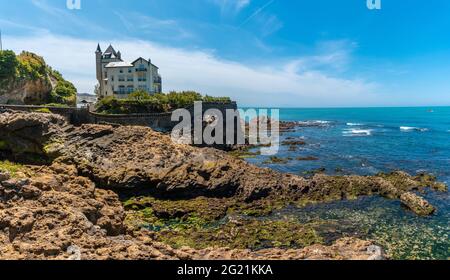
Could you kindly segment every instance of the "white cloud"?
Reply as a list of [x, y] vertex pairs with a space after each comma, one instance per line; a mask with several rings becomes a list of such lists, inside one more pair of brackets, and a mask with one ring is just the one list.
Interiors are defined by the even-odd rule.
[[238, 13], [245, 8], [250, 5], [251, 1], [252, 0], [210, 0], [211, 2], [220, 7], [222, 15], [231, 14], [236, 14]]
[[140, 33], [154, 36], [158, 36], [159, 39], [164, 38], [169, 38], [173, 40], [184, 40], [193, 38], [195, 36], [184, 28], [183, 28], [181, 24], [175, 20], [170, 20], [160, 19], [139, 13], [135, 12], [129, 12], [127, 13], [115, 11], [114, 13], [119, 19], [126, 28], [128, 32], [132, 32], [133, 30]]
[[[376, 97], [373, 93], [376, 88], [376, 84], [360, 79], [348, 79], [329, 76], [323, 68], [318, 70], [313, 65], [306, 63], [299, 67], [299, 61], [321, 61], [321, 66], [327, 63], [333, 64], [335, 60], [323, 58], [327, 55], [300, 58], [285, 62], [271, 62], [265, 65], [249, 65], [239, 62], [223, 60], [207, 51], [201, 51], [173, 48], [156, 44], [152, 42], [132, 39], [126, 39], [122, 41], [101, 42], [103, 49], [110, 43], [122, 52], [125, 59], [133, 60], [137, 57], [151, 57], [154, 63], [160, 67], [164, 90], [196, 90], [206, 94], [221, 96], [229, 96], [238, 101], [241, 105], [280, 106], [350, 106], [370, 103]], [[97, 45], [97, 41], [85, 40], [45, 33], [29, 37], [5, 37], [5, 46], [18, 52], [24, 49], [43, 55], [49, 65], [61, 71], [65, 77], [74, 82], [80, 92], [92, 92], [95, 84], [95, 59], [94, 52]]]
[[239, 11], [240, 10], [244, 8], [250, 4], [250, 0], [237, 0], [236, 7]]
[[104, 28], [85, 18], [81, 17], [72, 11], [68, 9], [64, 8], [59, 8], [51, 4], [46, 0], [31, 0], [31, 2], [34, 6], [50, 16], [53, 21], [48, 24], [59, 24], [70, 27], [75, 28], [83, 28], [92, 31], [100, 32], [104, 34], [111, 31]]

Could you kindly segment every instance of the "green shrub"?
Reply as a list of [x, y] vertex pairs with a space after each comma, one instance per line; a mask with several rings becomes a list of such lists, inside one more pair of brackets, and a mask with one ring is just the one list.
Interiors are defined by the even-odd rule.
[[204, 102], [211, 102], [226, 103], [230, 103], [231, 101], [232, 100], [228, 97], [214, 97], [206, 95], [203, 99]]
[[192, 91], [187, 91], [177, 92], [171, 91], [167, 96], [169, 104], [172, 108], [183, 108], [192, 105], [196, 101], [202, 101], [203, 99], [202, 95], [199, 93]]
[[105, 114], [129, 114], [155, 112], [169, 112], [181, 108], [185, 108], [193, 105], [195, 101], [218, 102], [226, 103], [231, 102], [231, 99], [226, 97], [219, 97], [219, 98], [207, 96], [204, 97], [199, 93], [193, 91], [171, 92], [168, 94], [156, 94], [152, 95], [144, 91], [139, 90], [130, 94], [127, 99], [119, 99], [112, 97], [107, 97], [102, 99], [97, 103], [96, 108], [97, 112]]
[[57, 80], [57, 83], [55, 87], [52, 91], [50, 95], [50, 102], [53, 103], [72, 105], [72, 106], [76, 104], [76, 97], [77, 91], [74, 85], [71, 83], [67, 81], [63, 80]]
[[7, 50], [5, 51], [0, 51], [0, 80], [4, 80], [14, 76], [16, 73], [19, 62], [14, 52], [12, 51]]
[[129, 95], [128, 99], [133, 100], [150, 100], [152, 98], [150, 94], [147, 92], [143, 90], [139, 90], [135, 91]]
[[67, 108], [71, 107], [65, 104], [55, 103], [47, 103], [49, 104], [44, 104], [41, 106], [52, 107]]
[[42, 79], [47, 79], [47, 66], [43, 58], [35, 54], [28, 52], [22, 52], [17, 58], [19, 63], [18, 67], [19, 77], [23, 79], [29, 79], [33, 80]]

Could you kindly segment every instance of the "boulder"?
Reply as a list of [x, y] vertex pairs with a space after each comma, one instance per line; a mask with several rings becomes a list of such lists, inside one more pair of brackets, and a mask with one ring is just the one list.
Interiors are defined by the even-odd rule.
[[46, 156], [52, 155], [56, 156], [64, 143], [64, 127], [67, 125], [63, 117], [51, 114], [5, 112], [0, 114], [0, 150], [8, 152], [16, 156], [30, 154]]

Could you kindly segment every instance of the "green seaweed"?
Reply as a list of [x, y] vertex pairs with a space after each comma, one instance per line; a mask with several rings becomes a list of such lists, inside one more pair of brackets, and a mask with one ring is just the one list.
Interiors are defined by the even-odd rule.
[[9, 173], [10, 173], [11, 177], [15, 177], [17, 176], [19, 172], [24, 172], [28, 169], [26, 167], [20, 164], [11, 162], [7, 160], [3, 160], [5, 161], [0, 161], [0, 171], [5, 171]]

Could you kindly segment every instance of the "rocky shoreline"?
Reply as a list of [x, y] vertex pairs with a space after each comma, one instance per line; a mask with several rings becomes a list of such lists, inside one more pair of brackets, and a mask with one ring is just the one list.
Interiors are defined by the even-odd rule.
[[76, 127], [68, 124], [59, 116], [47, 114], [4, 111], [0, 113], [0, 187], [0, 258], [5, 259], [381, 259], [385, 257], [381, 249], [371, 242], [350, 238], [335, 240], [333, 244], [327, 244], [315, 231], [316, 223], [301, 224], [290, 221], [269, 221], [247, 218], [260, 217], [289, 205], [300, 207], [307, 204], [377, 195], [401, 201], [404, 205], [419, 215], [431, 215], [436, 209], [415, 192], [429, 187], [437, 191], [446, 191], [447, 187], [428, 174], [411, 176], [403, 172], [370, 176], [327, 176], [320, 173], [308, 178], [256, 167], [219, 150], [174, 144], [168, 136], [143, 127], [87, 125]]

